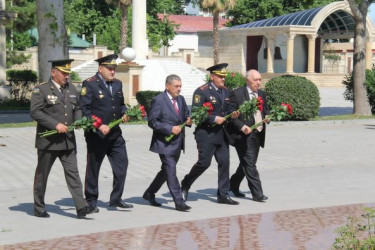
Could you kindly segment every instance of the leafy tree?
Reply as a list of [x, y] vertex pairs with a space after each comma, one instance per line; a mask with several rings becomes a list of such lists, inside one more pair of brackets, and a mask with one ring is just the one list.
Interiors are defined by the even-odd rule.
[[119, 51], [121, 51], [126, 47], [127, 43], [128, 20], [128, 9], [132, 2], [132, 0], [105, 0], [107, 3], [116, 5], [117, 6], [118, 6], [121, 12], [121, 42], [119, 47]]
[[370, 4], [375, 1], [361, 0], [348, 0], [355, 21], [354, 42], [353, 70], [354, 92], [354, 115], [372, 115], [369, 100], [367, 97], [367, 92], [365, 84], [366, 78], [365, 70], [366, 70], [365, 52], [366, 42], [366, 20], [368, 9]]

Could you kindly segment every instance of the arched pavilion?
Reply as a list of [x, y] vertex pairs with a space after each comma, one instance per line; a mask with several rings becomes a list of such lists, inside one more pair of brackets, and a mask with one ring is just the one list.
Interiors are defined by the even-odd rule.
[[[229, 63], [229, 69], [244, 73], [249, 69], [258, 69], [262, 74], [264, 79], [270, 79], [281, 74], [297, 74], [307, 77], [318, 85], [321, 82], [334, 81], [335, 76], [331, 75], [329, 80], [326, 74], [322, 73], [323, 47], [323, 42], [331, 39], [348, 40], [354, 37], [355, 23], [349, 5], [346, 0], [338, 2], [334, 2], [325, 6], [249, 23], [235, 26], [220, 30], [220, 61]], [[367, 17], [366, 44], [366, 67], [371, 68], [372, 48], [372, 42], [375, 35], [374, 27], [369, 17]], [[344, 77], [342, 73], [335, 77], [338, 82]]]

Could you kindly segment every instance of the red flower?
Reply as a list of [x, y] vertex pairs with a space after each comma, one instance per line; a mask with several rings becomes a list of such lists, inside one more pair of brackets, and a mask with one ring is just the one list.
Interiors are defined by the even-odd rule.
[[93, 122], [93, 126], [98, 129], [102, 124], [102, 122], [101, 118], [98, 117], [94, 115], [92, 115]]
[[233, 72], [231, 75], [232, 78], [236, 76], [237, 75]]
[[213, 107], [211, 103], [210, 102], [206, 102], [201, 106], [206, 107], [208, 107], [207, 113], [210, 115], [211, 115], [213, 111]]
[[264, 102], [260, 96], [257, 98], [257, 104], [259, 111], [261, 111], [262, 113], [263, 109], [263, 104]]
[[288, 110], [288, 112], [291, 116], [292, 112], [292, 108], [290, 104], [281, 103], [281, 105], [287, 108]]
[[142, 105], [141, 104], [139, 108], [141, 111], [142, 117], [145, 117], [146, 116], [145, 107]]

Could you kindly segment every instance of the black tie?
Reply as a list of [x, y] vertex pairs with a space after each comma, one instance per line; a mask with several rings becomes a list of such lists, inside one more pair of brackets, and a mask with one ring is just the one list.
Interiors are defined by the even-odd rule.
[[111, 81], [107, 81], [109, 82], [105, 82], [107, 83], [107, 87], [111, 95], [112, 95], [112, 82]]
[[222, 94], [222, 89], [219, 88], [217, 91], [220, 98], [221, 103], [223, 101]]

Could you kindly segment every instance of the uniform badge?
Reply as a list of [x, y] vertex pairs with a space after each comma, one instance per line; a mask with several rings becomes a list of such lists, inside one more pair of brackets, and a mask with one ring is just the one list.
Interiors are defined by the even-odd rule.
[[200, 101], [201, 97], [198, 95], [194, 95], [194, 103], [200, 103]]
[[81, 92], [81, 93], [82, 96], [86, 95], [87, 91], [86, 87], [82, 87]]
[[216, 98], [214, 96], [210, 96], [210, 99], [213, 104], [216, 104], [217, 102]]
[[33, 89], [33, 94], [38, 94], [40, 91], [41, 90], [37, 87]]
[[101, 90], [99, 90], [99, 97], [101, 100], [104, 96]]

